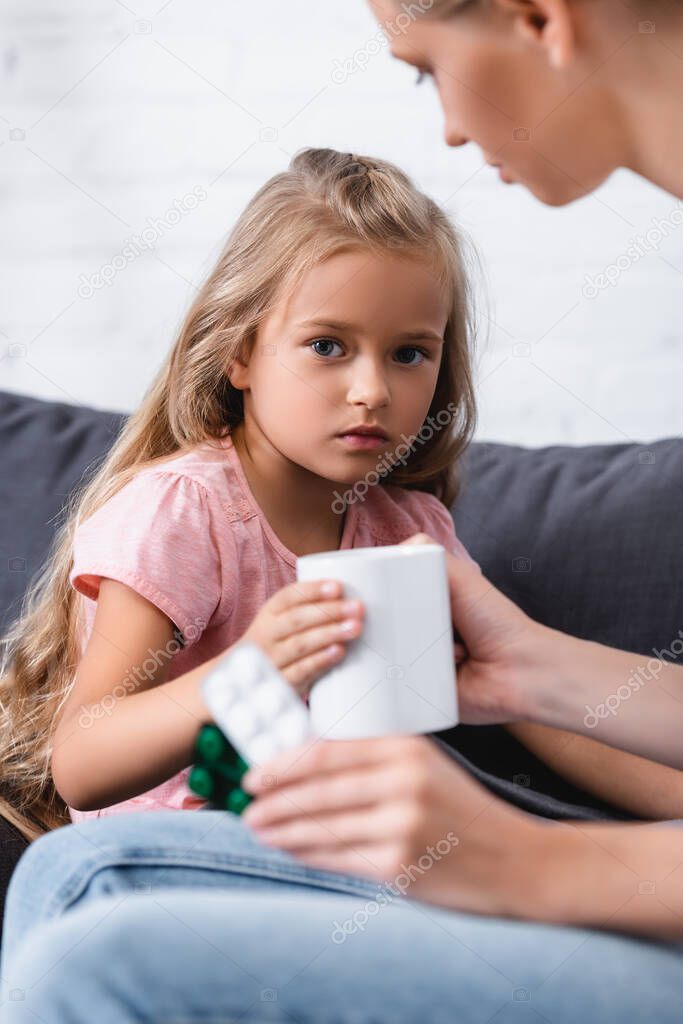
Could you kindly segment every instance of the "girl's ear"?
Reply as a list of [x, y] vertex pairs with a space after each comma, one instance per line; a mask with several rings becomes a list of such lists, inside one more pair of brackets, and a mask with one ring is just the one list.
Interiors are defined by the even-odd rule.
[[255, 339], [255, 334], [250, 334], [247, 338], [242, 340], [233, 359], [226, 372], [226, 375], [231, 385], [237, 389], [242, 390], [249, 386], [249, 381], [248, 364], [253, 352], [253, 347]]
[[245, 389], [248, 385], [248, 366], [236, 357], [227, 372], [228, 380], [232, 386], [239, 390]]
[[570, 62], [573, 55], [576, 41], [576, 35], [568, 0], [493, 0], [499, 9], [512, 18], [514, 30], [527, 41], [537, 44], [545, 50], [550, 65], [559, 70], [566, 68]]

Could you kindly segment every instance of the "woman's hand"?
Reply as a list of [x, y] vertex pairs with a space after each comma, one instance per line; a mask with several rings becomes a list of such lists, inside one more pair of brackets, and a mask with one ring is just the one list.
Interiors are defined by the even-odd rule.
[[343, 601], [342, 596], [342, 584], [337, 581], [316, 581], [296, 582], [282, 588], [264, 604], [240, 640], [253, 642], [260, 646], [269, 658], [301, 696], [305, 698], [316, 680], [344, 657], [346, 650], [345, 643], [358, 637], [362, 631], [364, 607], [359, 600]]
[[[458, 664], [457, 683], [460, 720], [470, 724], [487, 724], [500, 723], [532, 717], [535, 691], [546, 677], [543, 664], [549, 630], [531, 619], [487, 580], [477, 566], [446, 551], [446, 559], [452, 619], [463, 643], [453, 645]], [[407, 544], [432, 544], [440, 542], [421, 532], [403, 542]]]
[[[258, 769], [252, 768], [242, 780], [242, 787], [257, 796], [242, 816], [263, 842], [281, 847], [306, 863], [327, 870], [360, 875], [391, 884], [402, 893], [440, 905], [493, 914], [516, 913], [524, 892], [537, 827], [531, 818], [499, 801], [473, 780], [432, 741], [422, 736], [394, 736], [361, 740], [316, 740], [283, 754]], [[514, 879], [518, 864], [524, 864], [522, 877]]]

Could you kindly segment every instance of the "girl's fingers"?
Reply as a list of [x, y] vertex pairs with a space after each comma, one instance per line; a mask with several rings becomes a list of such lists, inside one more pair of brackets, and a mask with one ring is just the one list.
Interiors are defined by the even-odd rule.
[[397, 790], [400, 786], [395, 773], [390, 775], [382, 765], [349, 769], [343, 773], [308, 779], [260, 795], [244, 812], [243, 819], [253, 827], [268, 827], [305, 814], [320, 815], [336, 811], [382, 804], [401, 795]]
[[467, 656], [467, 651], [463, 644], [455, 642], [453, 645], [454, 656], [456, 664], [459, 664], [465, 660]]
[[317, 601], [325, 601], [329, 599], [340, 599], [343, 592], [342, 584], [338, 581], [328, 580], [317, 580], [315, 581], [297, 581], [283, 587], [275, 593], [268, 603], [271, 611], [278, 615], [293, 607]]
[[343, 619], [342, 621], [323, 626], [314, 627], [292, 635], [280, 641], [275, 648], [275, 656], [280, 667], [285, 668], [308, 657], [312, 654], [334, 644], [341, 644], [359, 636], [362, 631], [362, 625], [358, 619]]
[[284, 668], [275, 662], [285, 678], [297, 691], [303, 698], [307, 695], [315, 681], [343, 657], [346, 651], [342, 644], [333, 644], [307, 657]]
[[291, 784], [315, 776], [319, 785], [324, 775], [387, 762], [395, 759], [405, 766], [430, 749], [430, 741], [422, 736], [399, 736], [393, 735], [359, 740], [310, 740], [295, 748], [278, 755], [265, 765], [250, 770], [242, 779], [242, 786], [251, 793], [256, 794]]
[[319, 600], [315, 602], [306, 602], [286, 609], [276, 615], [273, 620], [273, 640], [278, 641], [283, 641], [294, 635], [317, 626], [333, 626], [345, 619], [357, 621], [363, 617], [364, 607], [360, 600]]

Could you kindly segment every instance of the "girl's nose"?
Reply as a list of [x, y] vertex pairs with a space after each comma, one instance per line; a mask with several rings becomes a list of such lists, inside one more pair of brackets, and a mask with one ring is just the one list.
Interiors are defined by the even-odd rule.
[[389, 389], [382, 371], [371, 365], [362, 366], [359, 364], [352, 372], [352, 380], [349, 388], [348, 397], [349, 403], [361, 403], [373, 408], [388, 404], [389, 398]]

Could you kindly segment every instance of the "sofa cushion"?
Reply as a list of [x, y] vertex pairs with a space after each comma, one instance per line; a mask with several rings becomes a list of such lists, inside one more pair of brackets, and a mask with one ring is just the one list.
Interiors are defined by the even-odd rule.
[[19, 613], [21, 599], [31, 577], [41, 568], [62, 508], [70, 491], [77, 485], [87, 467], [100, 460], [110, 447], [125, 418], [122, 414], [102, 412], [61, 403], [49, 402], [0, 391], [0, 634]]
[[466, 461], [463, 493], [453, 509], [456, 527], [465, 544], [496, 584], [533, 617], [559, 630], [616, 647], [644, 653], [667, 646], [683, 626], [683, 440], [675, 438], [644, 445], [630, 444], [528, 449], [497, 444], [474, 444]]
[[[105, 455], [125, 419], [121, 414], [98, 412], [60, 403], [48, 402], [0, 391], [0, 634], [19, 615], [22, 597], [31, 577], [41, 568], [49, 547], [60, 512], [69, 493], [79, 481], [86, 468]], [[7, 885], [16, 862], [27, 845], [22, 835], [11, 825], [0, 817], [0, 929]]]

